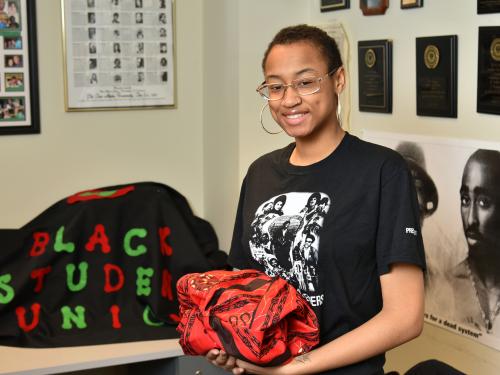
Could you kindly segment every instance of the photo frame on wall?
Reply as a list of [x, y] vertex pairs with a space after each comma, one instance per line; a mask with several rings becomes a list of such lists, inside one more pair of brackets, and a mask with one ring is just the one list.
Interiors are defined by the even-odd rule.
[[320, 8], [321, 12], [335, 11], [336, 10], [347, 9], [350, 7], [349, 0], [321, 0], [321, 4]]
[[499, 13], [500, 11], [500, 0], [477, 0], [477, 13], [480, 14]]
[[416, 8], [423, 7], [423, 0], [401, 0], [401, 8], [403, 9]]
[[457, 89], [458, 71], [457, 67], [458, 49], [458, 35], [446, 35], [440, 36], [420, 37], [416, 38], [416, 111], [418, 116], [427, 116], [446, 117], [457, 118]]
[[61, 0], [62, 4], [64, 52], [65, 104], [66, 111], [113, 110], [162, 108], [176, 108], [175, 21], [175, 7], [174, 0], [113, 0], [106, 1], [85, 0]]
[[0, 49], [2, 49], [2, 57], [0, 61], [0, 135], [29, 134], [40, 133], [37, 45], [36, 14], [36, 3], [28, 0], [12, 0], [5, 3], [4, 9], [0, 9]]
[[369, 112], [392, 113], [392, 70], [392, 40], [385, 39], [382, 40], [358, 41], [358, 72], [359, 90], [358, 94], [359, 100], [359, 110]]
[[500, 87], [498, 83], [500, 74], [500, 26], [481, 26], [478, 31], [478, 61], [477, 84], [477, 112], [500, 115]]

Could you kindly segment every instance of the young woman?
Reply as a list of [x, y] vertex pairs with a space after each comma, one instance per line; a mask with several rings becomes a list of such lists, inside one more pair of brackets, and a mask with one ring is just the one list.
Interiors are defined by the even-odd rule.
[[[223, 351], [211, 350], [205, 355], [212, 363], [236, 374], [354, 374], [365, 375], [382, 374], [386, 351], [419, 335], [423, 325], [423, 271], [425, 263], [419, 224], [418, 204], [411, 175], [403, 158], [395, 151], [363, 141], [343, 130], [338, 121], [338, 102], [345, 83], [345, 76], [339, 52], [334, 40], [320, 29], [305, 24], [282, 29], [270, 44], [263, 58], [264, 83], [257, 90], [267, 99], [272, 117], [294, 141], [286, 147], [262, 156], [251, 165], [243, 183], [229, 260], [233, 267], [259, 269], [271, 275], [278, 274], [293, 284], [314, 308], [320, 323], [320, 346], [279, 367], [258, 367], [230, 356]], [[263, 253], [251, 239], [255, 217], [270, 202], [283, 195], [287, 198], [279, 216], [262, 225], [261, 231], [269, 235], [271, 240], [280, 233], [271, 229], [278, 223], [290, 222], [289, 229], [294, 235], [293, 240], [275, 254], [272, 262], [255, 255]], [[315, 217], [315, 236], [309, 235], [310, 221]], [[321, 201], [330, 203], [318, 207]]]

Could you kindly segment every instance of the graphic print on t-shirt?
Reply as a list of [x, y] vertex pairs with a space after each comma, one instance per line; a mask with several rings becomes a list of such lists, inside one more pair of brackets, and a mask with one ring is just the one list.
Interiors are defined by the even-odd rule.
[[332, 201], [328, 195], [318, 192], [293, 192], [273, 197], [260, 205], [251, 224], [250, 248], [253, 258], [261, 264], [269, 276], [279, 276], [291, 283], [309, 301], [312, 306], [320, 306], [323, 301], [323, 296], [318, 287], [318, 252], [321, 234], [325, 216], [330, 208]]

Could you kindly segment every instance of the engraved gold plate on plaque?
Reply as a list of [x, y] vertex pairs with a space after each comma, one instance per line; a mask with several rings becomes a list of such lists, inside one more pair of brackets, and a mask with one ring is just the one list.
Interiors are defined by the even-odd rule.
[[434, 69], [438, 66], [440, 58], [440, 56], [439, 49], [434, 45], [427, 45], [424, 51], [424, 62], [427, 68], [430, 69]]
[[368, 68], [372, 68], [375, 65], [376, 61], [376, 55], [373, 49], [372, 50], [371, 48], [366, 51], [364, 59], [365, 63]]

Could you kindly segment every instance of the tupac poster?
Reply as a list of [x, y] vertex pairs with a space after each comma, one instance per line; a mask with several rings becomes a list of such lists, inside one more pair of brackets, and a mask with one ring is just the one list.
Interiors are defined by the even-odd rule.
[[500, 144], [490, 142], [365, 131], [363, 136], [365, 140], [393, 148], [405, 158], [413, 175], [419, 201], [422, 234], [424, 241], [427, 262], [425, 320], [431, 323], [499, 350], [500, 347], [500, 230]]

